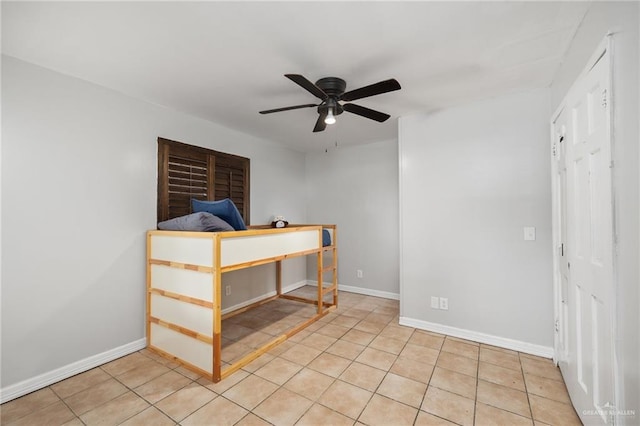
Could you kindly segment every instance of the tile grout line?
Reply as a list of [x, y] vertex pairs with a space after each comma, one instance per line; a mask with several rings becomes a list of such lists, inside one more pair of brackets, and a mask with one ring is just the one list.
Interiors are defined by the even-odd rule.
[[536, 419], [534, 417], [533, 411], [531, 403], [531, 399], [529, 393], [526, 380], [526, 376], [524, 371], [524, 367], [522, 363], [522, 358], [520, 354], [520, 352], [518, 352], [518, 359], [520, 363], [521, 368], [521, 372], [525, 389], [525, 392], [527, 399], [529, 410], [531, 416], [531, 420], [535, 423]]
[[[433, 366], [429, 379], [426, 384], [426, 387], [419, 406], [418, 411], [414, 420], [414, 425], [417, 421], [419, 416], [421, 411], [422, 411], [422, 407], [426, 398], [427, 393], [429, 389], [430, 385], [436, 367], [437, 360], [440, 355], [441, 349], [444, 343], [444, 338], [442, 344], [438, 350], [438, 357], [436, 357], [436, 361]], [[405, 345], [406, 346], [411, 338], [417, 333], [417, 329], [415, 329]]]
[[473, 423], [475, 426], [476, 422], [476, 418], [478, 409], [478, 392], [480, 377], [479, 378], [480, 360], [481, 346], [479, 346], [478, 349], [478, 355], [476, 373], [476, 391], [475, 395], [474, 408]]

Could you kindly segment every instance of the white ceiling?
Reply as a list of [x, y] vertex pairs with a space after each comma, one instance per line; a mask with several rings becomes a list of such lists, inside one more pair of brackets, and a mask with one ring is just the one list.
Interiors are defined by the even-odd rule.
[[[2, 2], [2, 53], [194, 115], [301, 151], [322, 150], [335, 144], [348, 145], [396, 138], [398, 116], [424, 113], [471, 101], [517, 91], [549, 86], [567, 48], [590, 3], [581, 2], [167, 2]], [[346, 112], [338, 117], [338, 122], [321, 133], [311, 133], [317, 117], [315, 107], [260, 116], [259, 110], [317, 102], [317, 98], [284, 77], [285, 73], [301, 74], [312, 81], [331, 75], [347, 80], [347, 91], [393, 77], [402, 84], [402, 90], [353, 102], [391, 115], [391, 119], [381, 124]]]

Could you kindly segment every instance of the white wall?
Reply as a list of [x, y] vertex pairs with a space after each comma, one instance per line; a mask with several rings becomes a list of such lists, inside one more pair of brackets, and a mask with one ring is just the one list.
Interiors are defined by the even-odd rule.
[[[489, 100], [443, 111], [427, 116], [401, 117], [399, 129], [400, 193], [400, 250], [401, 318], [406, 322], [429, 327], [446, 327], [448, 331], [462, 330], [533, 345], [538, 349], [549, 350], [553, 343], [553, 318], [551, 236], [551, 199], [548, 119], [550, 114], [549, 90], [539, 90]], [[448, 297], [449, 309], [445, 311], [430, 308], [430, 296]], [[523, 241], [524, 226], [536, 227], [537, 241]]]
[[[181, 113], [133, 99], [116, 92], [4, 56], [2, 60], [2, 351], [2, 389], [87, 358], [144, 338], [145, 302], [145, 231], [156, 226], [157, 162], [157, 136], [249, 157], [251, 161], [251, 223], [268, 223], [274, 213], [286, 210], [289, 220], [305, 222], [304, 155]], [[284, 285], [304, 280], [307, 276], [304, 260], [287, 262]], [[250, 274], [235, 281], [263, 282]]]
[[[397, 141], [393, 140], [357, 146], [334, 148], [326, 152], [308, 154], [306, 158], [307, 200], [308, 218], [310, 222], [334, 223], [338, 225], [339, 276], [338, 281], [341, 287], [349, 290], [387, 297], [397, 298], [399, 293], [398, 272], [398, 165]], [[358, 279], [355, 272], [359, 269], [363, 271], [363, 277]], [[317, 280], [309, 267], [309, 280]]]
[[620, 382], [618, 410], [635, 410], [636, 417], [620, 416], [619, 420], [628, 424], [637, 424], [640, 414], [640, 309], [640, 258], [639, 251], [640, 229], [639, 195], [640, 191], [639, 159], [640, 153], [639, 63], [640, 41], [639, 31], [640, 9], [638, 2], [596, 2], [591, 6], [570, 47], [567, 55], [551, 87], [552, 105], [554, 109], [560, 104], [572, 83], [585, 66], [588, 60], [608, 32], [613, 32], [613, 87], [614, 135], [613, 139], [615, 223], [617, 234], [616, 270], [617, 274], [617, 325], [618, 365]]

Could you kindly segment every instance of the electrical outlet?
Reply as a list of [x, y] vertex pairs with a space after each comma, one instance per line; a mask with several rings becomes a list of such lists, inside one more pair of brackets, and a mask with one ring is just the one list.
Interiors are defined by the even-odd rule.
[[442, 310], [448, 310], [448, 298], [439, 297], [439, 308]]
[[357, 273], [357, 278], [363, 278], [363, 271], [359, 269], [355, 272]]
[[229, 285], [228, 284], [225, 288], [225, 294], [226, 296], [230, 296], [231, 294], [231, 286]]
[[536, 228], [534, 227], [524, 227], [523, 232], [524, 230], [524, 240], [527, 241], [535, 241], [536, 239]]
[[431, 308], [436, 309], [440, 309], [439, 304], [439, 298], [435, 296], [431, 296]]

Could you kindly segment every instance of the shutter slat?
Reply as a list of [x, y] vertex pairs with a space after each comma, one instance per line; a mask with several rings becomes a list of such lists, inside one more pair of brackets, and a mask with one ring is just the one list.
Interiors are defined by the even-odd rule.
[[185, 170], [178, 170], [168, 169], [169, 176], [180, 178], [189, 178], [198, 177], [202, 179], [206, 180], [207, 177], [206, 170], [199, 169]]
[[168, 165], [170, 170], [181, 171], [188, 172], [194, 169], [199, 169], [205, 172], [207, 168], [207, 164], [199, 161], [169, 161]]
[[187, 187], [196, 188], [203, 189], [201, 188], [207, 189], [208, 185], [206, 181], [198, 180], [178, 179], [174, 179], [170, 177], [169, 180], [169, 187]]

